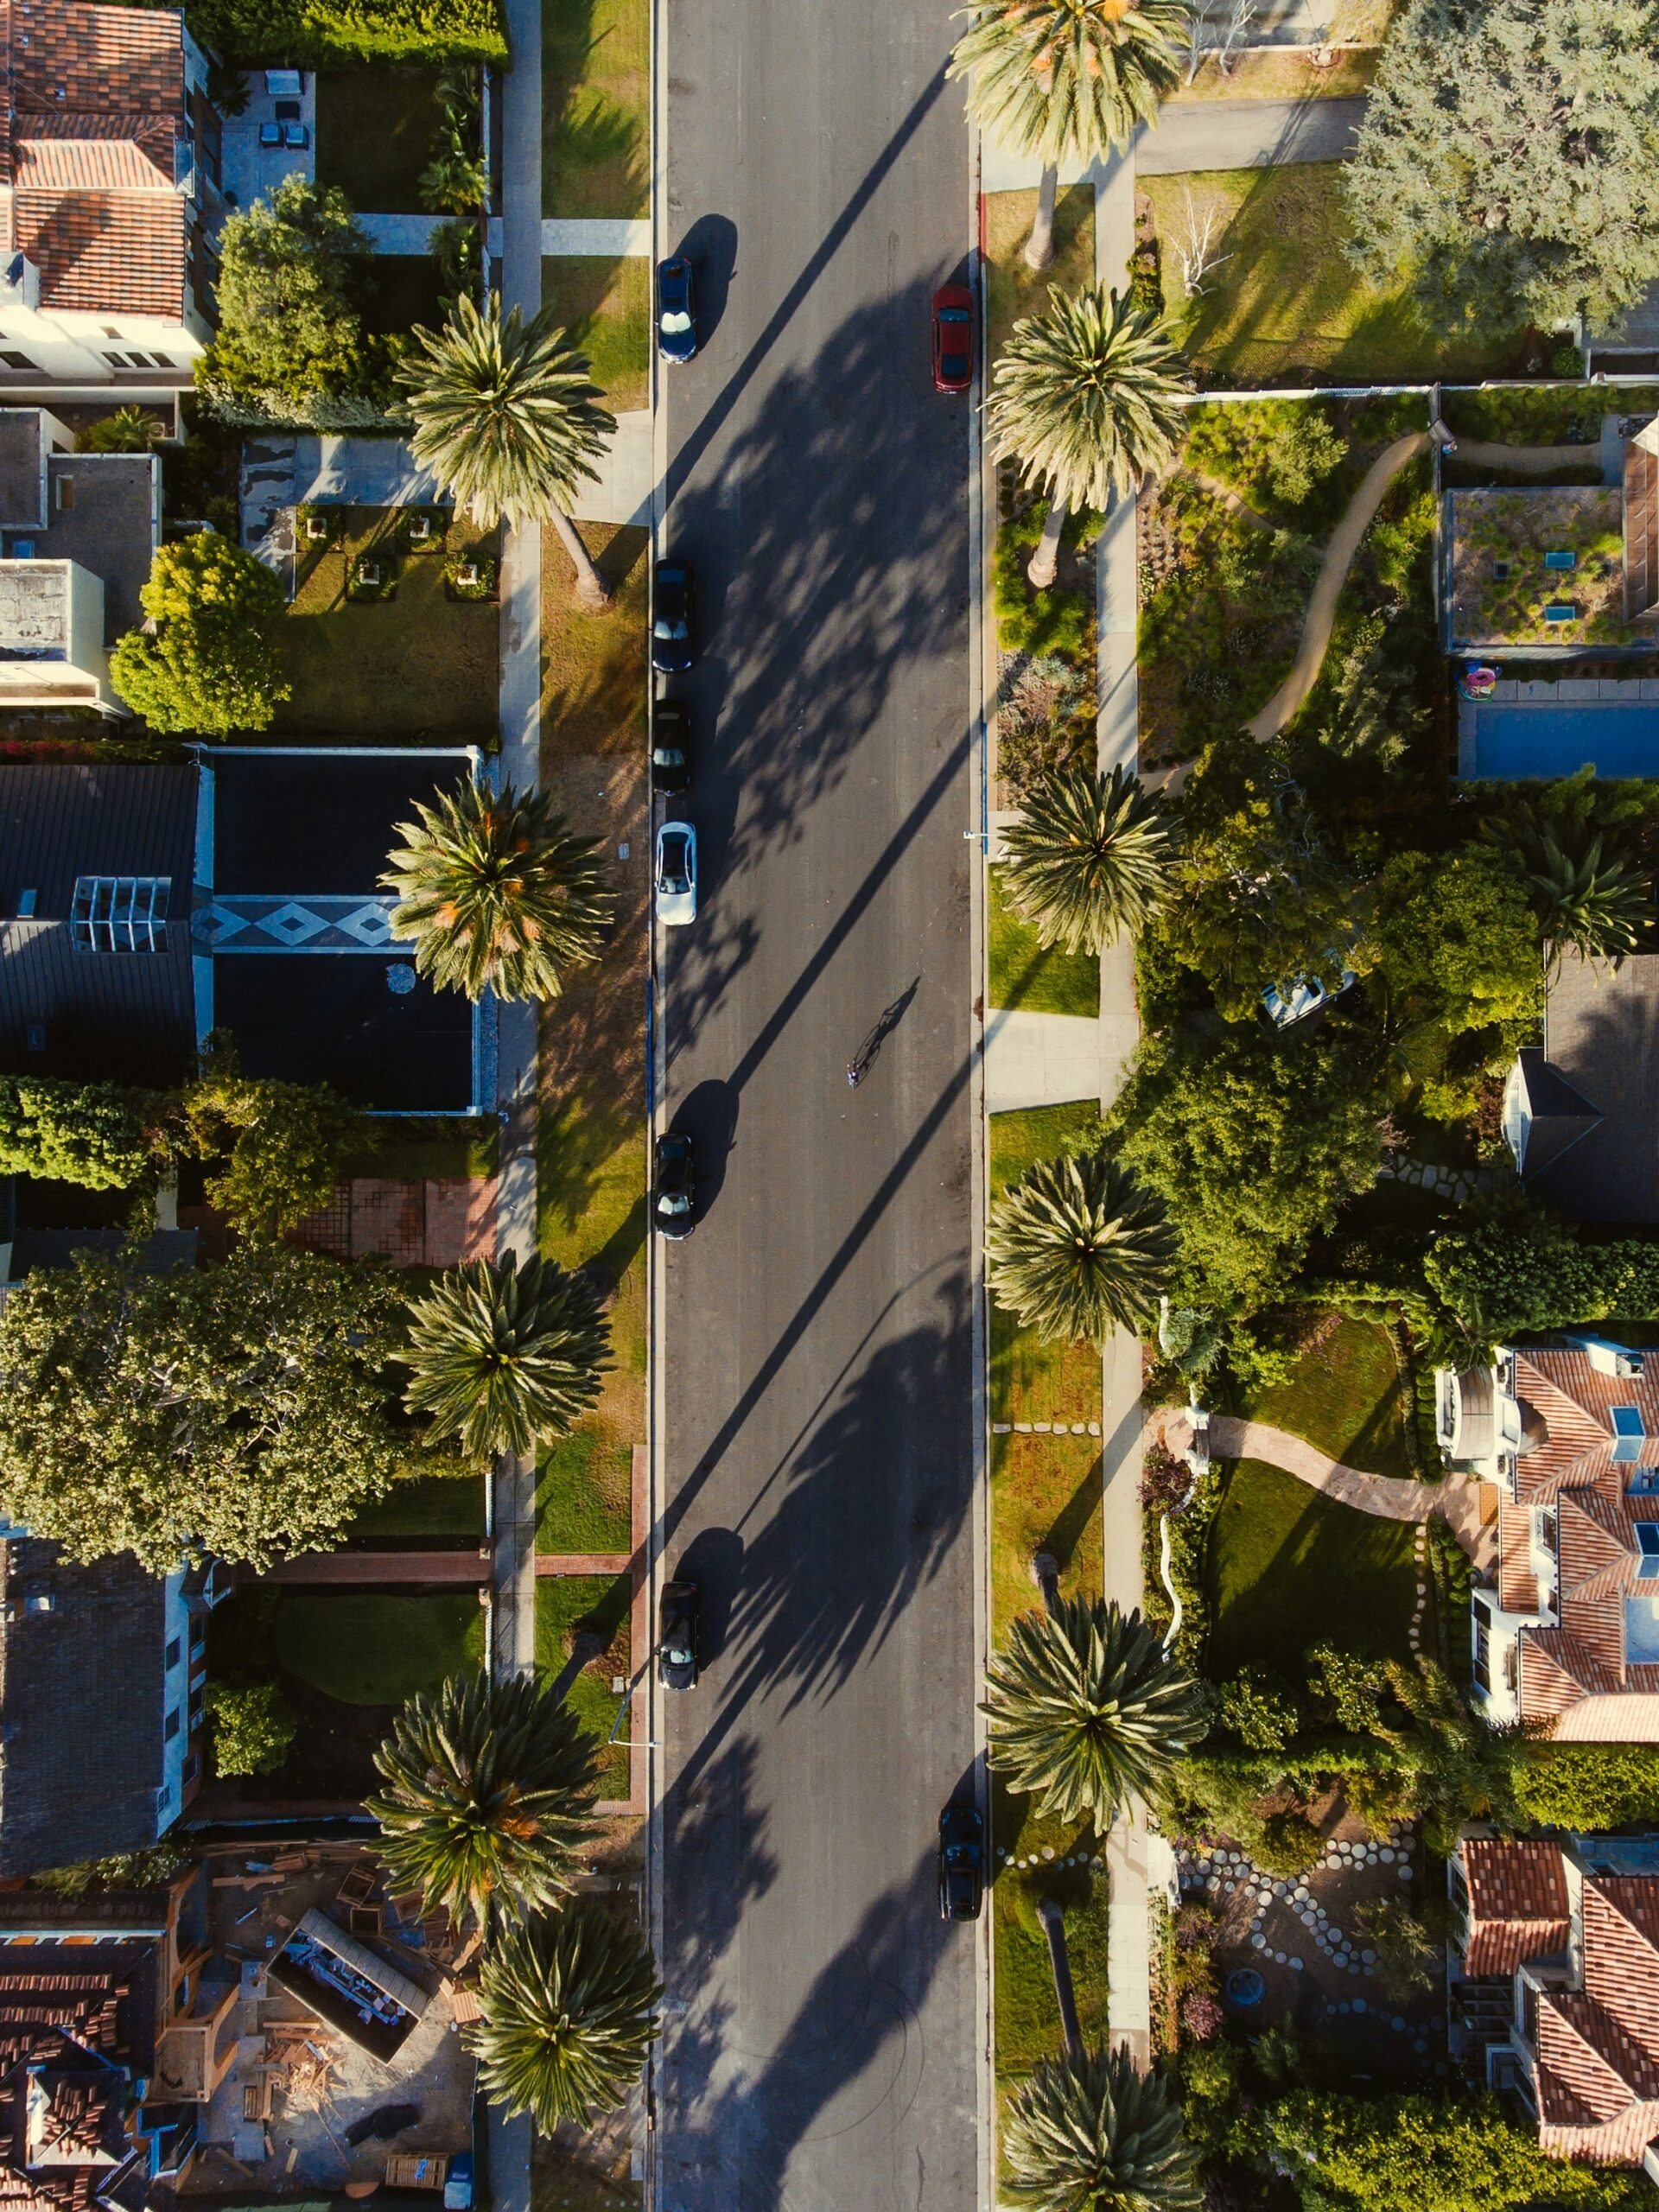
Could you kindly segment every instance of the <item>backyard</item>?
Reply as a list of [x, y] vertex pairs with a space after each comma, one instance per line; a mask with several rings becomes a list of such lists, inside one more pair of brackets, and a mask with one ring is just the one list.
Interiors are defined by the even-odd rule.
[[373, 67], [320, 69], [316, 74], [316, 184], [341, 190], [355, 213], [415, 214], [423, 209], [419, 179], [433, 156], [433, 143], [443, 117], [437, 99], [438, 73], [435, 69], [380, 64]]
[[648, 161], [650, 11], [646, 0], [543, 0], [543, 213], [549, 218], [644, 219], [649, 213]]
[[1620, 643], [1648, 634], [1648, 626], [1633, 629], [1624, 620], [1623, 501], [1618, 490], [1580, 487], [1465, 490], [1451, 494], [1452, 634], [1461, 644], [1499, 647], [1526, 644]]
[[[274, 734], [279, 738], [491, 739], [497, 727], [499, 614], [493, 600], [463, 601], [446, 577], [453, 564], [474, 563], [493, 583], [499, 549], [496, 537], [461, 518], [441, 522], [427, 550], [410, 550], [407, 532], [412, 510], [343, 507], [322, 510], [327, 537], [308, 539], [303, 515], [296, 526], [296, 588], [282, 634], [285, 671], [294, 694], [277, 711]], [[364, 562], [378, 569], [380, 581], [372, 588], [362, 582]]]
[[1392, 1348], [1385, 1332], [1375, 1324], [1327, 1314], [1313, 1317], [1303, 1336], [1294, 1370], [1285, 1382], [1245, 1392], [1237, 1409], [1242, 1417], [1300, 1436], [1342, 1464], [1371, 1473], [1410, 1479], [1412, 1472], [1399, 1377]]

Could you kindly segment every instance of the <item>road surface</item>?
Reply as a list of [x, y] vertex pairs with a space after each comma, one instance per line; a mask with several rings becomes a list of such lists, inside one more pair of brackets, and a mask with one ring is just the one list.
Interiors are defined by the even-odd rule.
[[[936, 1916], [934, 1839], [940, 1806], [974, 1783], [977, 1586], [970, 1280], [970, 790], [968, 404], [932, 392], [928, 357], [931, 292], [966, 269], [970, 181], [961, 91], [942, 81], [953, 29], [946, 0], [902, 9], [872, 0], [677, 0], [664, 10], [666, 241], [697, 263], [704, 352], [666, 375], [667, 550], [695, 562], [704, 657], [674, 688], [691, 702], [696, 754], [687, 813], [699, 836], [703, 906], [694, 928], [665, 933], [659, 1033], [670, 1118], [695, 1135], [703, 1218], [690, 1243], [662, 1249], [664, 1567], [693, 1573], [703, 1590], [709, 1667], [694, 1694], [662, 1700], [661, 1916], [666, 2021], [656, 2069], [655, 2200], [663, 2212], [969, 2212], [980, 2196], [978, 1927], [945, 1929]], [[886, 1018], [887, 1034], [856, 1091], [843, 1070]]]

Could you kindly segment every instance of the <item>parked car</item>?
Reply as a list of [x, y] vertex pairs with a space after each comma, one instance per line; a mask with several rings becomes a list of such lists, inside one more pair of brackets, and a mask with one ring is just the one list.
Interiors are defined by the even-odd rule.
[[966, 392], [971, 385], [974, 363], [974, 298], [968, 287], [950, 283], [937, 290], [932, 302], [932, 343], [933, 378], [936, 389], [949, 393]]
[[664, 674], [683, 673], [691, 668], [695, 657], [693, 626], [695, 608], [693, 574], [688, 563], [665, 561], [657, 566], [655, 585], [655, 614], [652, 629], [652, 663], [654, 669]]
[[691, 782], [691, 749], [689, 711], [683, 701], [670, 699], [656, 702], [652, 710], [652, 779], [656, 790], [665, 794], [678, 794], [689, 789]]
[[983, 1888], [983, 1821], [980, 1812], [971, 1804], [952, 1803], [944, 1808], [938, 1821], [938, 1892], [940, 1916], [948, 1921], [970, 1920], [980, 1916]]
[[658, 346], [663, 359], [676, 364], [690, 360], [698, 350], [696, 316], [694, 274], [690, 262], [683, 257], [674, 257], [659, 263], [657, 274]]
[[658, 1649], [658, 1678], [664, 1687], [672, 1689], [695, 1688], [698, 1677], [699, 1592], [696, 1584], [688, 1580], [671, 1580], [664, 1585], [659, 1597]]
[[658, 920], [669, 926], [689, 925], [696, 918], [697, 900], [696, 831], [691, 824], [682, 821], [665, 822], [658, 832], [654, 877], [656, 911]]
[[658, 1137], [655, 1148], [655, 1192], [653, 1212], [658, 1229], [665, 1237], [680, 1241], [691, 1235], [695, 1224], [695, 1160], [693, 1142], [688, 1134], [670, 1132]]

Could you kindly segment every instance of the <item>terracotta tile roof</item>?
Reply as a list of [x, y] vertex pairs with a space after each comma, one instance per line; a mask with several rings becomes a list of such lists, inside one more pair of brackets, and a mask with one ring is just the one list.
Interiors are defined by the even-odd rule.
[[80, 193], [60, 194], [20, 191], [14, 194], [14, 241], [40, 269], [41, 304], [69, 309], [137, 314], [180, 320], [184, 308], [186, 250], [182, 209], [149, 194]]
[[81, 0], [5, 0], [3, 26], [14, 104], [21, 113], [130, 109], [154, 114], [178, 114], [183, 110], [184, 84], [181, 18], [176, 11], [84, 4]]
[[1504, 1842], [1491, 1839], [1469, 1838], [1462, 1845], [1462, 1859], [1470, 1905], [1467, 1972], [1477, 1978], [1512, 1973], [1524, 1961], [1548, 1955], [1565, 1948], [1569, 1932], [1569, 1905], [1560, 1846], [1541, 1842]]
[[19, 190], [82, 191], [117, 190], [173, 192], [173, 175], [159, 168], [149, 152], [132, 137], [89, 134], [84, 137], [43, 139], [14, 138], [14, 176]]

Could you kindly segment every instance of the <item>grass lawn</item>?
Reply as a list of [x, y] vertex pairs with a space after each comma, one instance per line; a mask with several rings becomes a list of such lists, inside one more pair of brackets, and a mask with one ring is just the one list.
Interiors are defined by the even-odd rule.
[[320, 69], [316, 75], [316, 184], [340, 188], [355, 213], [422, 213], [419, 181], [432, 156], [433, 142], [442, 115], [435, 97], [439, 72], [429, 67], [379, 66]]
[[372, 286], [363, 308], [364, 328], [368, 334], [387, 336], [410, 332], [417, 324], [434, 331], [442, 327], [445, 318], [442, 298], [443, 285], [436, 260], [429, 254], [415, 255], [377, 255], [373, 264]]
[[1060, 947], [1043, 948], [1036, 928], [1019, 916], [1005, 898], [1001, 886], [1002, 869], [993, 866], [988, 872], [989, 1007], [1092, 1018], [1099, 1014], [1099, 963], [1097, 956], [1070, 954]]
[[385, 1497], [365, 1506], [352, 1525], [352, 1537], [377, 1541], [405, 1536], [451, 1536], [460, 1539], [482, 1539], [485, 1530], [485, 1499], [481, 1478], [416, 1475], [399, 1479]]
[[604, 1440], [593, 1427], [586, 1426], [556, 1442], [541, 1460], [537, 1492], [537, 1550], [540, 1553], [629, 1553], [632, 1548], [631, 1496], [632, 1453], [629, 1446]]
[[[494, 560], [499, 550], [494, 532], [482, 533], [463, 520], [450, 524], [444, 552], [404, 556], [395, 550], [398, 518], [394, 510], [342, 508], [340, 536], [299, 555], [296, 595], [283, 632], [283, 659], [294, 695], [277, 712], [273, 736], [395, 740], [490, 738], [498, 726], [499, 608], [493, 603], [461, 603], [446, 596], [442, 572], [447, 555], [479, 553]], [[396, 596], [376, 602], [347, 601], [345, 593], [351, 560], [372, 550], [396, 570]]]
[[434, 1689], [451, 1673], [483, 1664], [485, 1614], [474, 1590], [342, 1592], [307, 1590], [283, 1587], [272, 1626], [273, 1651], [283, 1670], [339, 1702], [356, 1706], [397, 1706], [417, 1691]]
[[[1435, 334], [1421, 323], [1402, 290], [1376, 289], [1361, 278], [1345, 258], [1351, 229], [1341, 193], [1342, 163], [1296, 164], [1141, 179], [1164, 248], [1162, 266], [1166, 300], [1192, 359], [1239, 385], [1268, 385], [1304, 378], [1328, 381], [1462, 379], [1496, 374], [1509, 365], [1516, 343], [1481, 349]], [[1219, 205], [1226, 226], [1219, 251], [1227, 257], [1211, 274], [1203, 296], [1189, 304], [1182, 297], [1178, 262], [1166, 242], [1183, 227], [1188, 190], [1198, 212]]]
[[343, 1175], [409, 1179], [438, 1178], [486, 1179], [498, 1173], [499, 1125], [493, 1116], [456, 1118], [448, 1124], [382, 1116], [374, 1121], [374, 1144], [346, 1159]]
[[1062, 2040], [1048, 1950], [1036, 1909], [1044, 1897], [1053, 1896], [1065, 1908], [1068, 1955], [1084, 2039], [1092, 2047], [1105, 2043], [1108, 2027], [1108, 1956], [1109, 1889], [1107, 1874], [1062, 1862], [1097, 1854], [1092, 1834], [1035, 1819], [1027, 1801], [1000, 1788], [993, 1789], [991, 1822], [995, 1845], [1018, 1857], [1039, 1856], [1046, 1846], [1055, 1854], [1039, 1869], [1021, 1870], [997, 1862], [991, 1895], [995, 1966], [995, 2071], [1000, 2082], [1018, 2080], [1040, 2058], [1055, 2054]]
[[1325, 97], [1355, 97], [1366, 92], [1374, 79], [1380, 54], [1378, 48], [1363, 48], [1341, 49], [1333, 67], [1318, 70], [1310, 66], [1304, 50], [1276, 51], [1261, 48], [1240, 54], [1229, 73], [1224, 75], [1214, 55], [1205, 56], [1192, 85], [1181, 85], [1169, 98], [1171, 102], [1230, 100], [1300, 100]]
[[1376, 1324], [1329, 1317], [1329, 1334], [1302, 1353], [1289, 1380], [1247, 1397], [1240, 1409], [1243, 1416], [1298, 1435], [1344, 1464], [1370, 1473], [1409, 1478], [1414, 1471], [1408, 1452], [1396, 1367], [1388, 1337]]
[[542, 302], [566, 327], [573, 342], [589, 356], [594, 377], [613, 412], [642, 409], [648, 404], [651, 304], [651, 264], [640, 257], [560, 256], [543, 258]]
[[1101, 1119], [1098, 1104], [1092, 1100], [994, 1115], [990, 1122], [990, 1194], [993, 1201], [1036, 1163], [1070, 1152], [1093, 1149], [1097, 1142]]
[[543, 213], [555, 218], [644, 218], [649, 212], [649, 0], [543, 0]]
[[1408, 1632], [1414, 1600], [1414, 1529], [1408, 1524], [1375, 1517], [1325, 1497], [1288, 1475], [1257, 1461], [1243, 1460], [1233, 1469], [1211, 1533], [1206, 1566], [1207, 1592], [1213, 1613], [1204, 1669], [1211, 1681], [1224, 1681], [1249, 1663], [1264, 1667], [1294, 1683], [1305, 1680], [1308, 1649], [1325, 1642], [1372, 1659], [1409, 1659]]
[[1091, 283], [1096, 273], [1093, 188], [1078, 184], [1061, 190], [1056, 199], [1053, 260], [1045, 270], [1033, 271], [1023, 259], [1023, 248], [1034, 220], [1037, 201], [1035, 189], [995, 193], [985, 195], [986, 315], [985, 344], [987, 369], [995, 363], [1018, 318], [1046, 310], [1051, 284], [1070, 294]]
[[[610, 1688], [613, 1679], [631, 1677], [632, 1665], [630, 1616], [631, 1588], [628, 1576], [613, 1577], [540, 1577], [536, 1584], [536, 1662], [538, 1671], [550, 1679], [556, 1677], [569, 1660], [575, 1635], [591, 1632], [606, 1639], [605, 1651], [584, 1666], [569, 1688], [569, 1702], [581, 1721], [603, 1744], [615, 1724], [621, 1700]], [[627, 1796], [627, 1748], [619, 1744], [605, 1751], [601, 1761], [601, 1796], [620, 1799]]]

